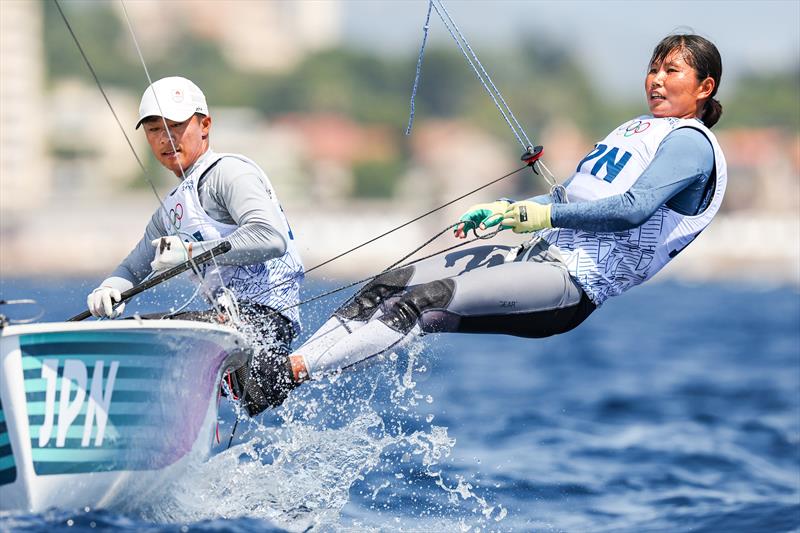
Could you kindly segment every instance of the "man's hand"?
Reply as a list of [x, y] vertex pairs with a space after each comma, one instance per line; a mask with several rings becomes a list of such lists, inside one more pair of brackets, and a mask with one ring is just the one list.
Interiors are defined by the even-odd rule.
[[181, 264], [188, 260], [191, 256], [192, 246], [192, 242], [182, 242], [180, 238], [176, 236], [168, 236], [150, 241], [155, 248], [155, 254], [154, 259], [150, 264], [153, 271], [156, 272], [162, 271]]
[[511, 229], [516, 233], [526, 233], [552, 227], [551, 218], [551, 204], [541, 204], [530, 201], [520, 201], [510, 205], [505, 212], [502, 222], [504, 229]]
[[101, 285], [92, 291], [87, 297], [87, 306], [90, 313], [97, 318], [105, 317], [110, 318], [115, 318], [121, 315], [125, 307], [125, 303], [121, 303], [114, 309], [114, 302], [122, 302], [121, 293], [133, 287], [133, 283], [126, 279], [119, 277], [112, 277], [103, 281]]
[[511, 204], [508, 200], [498, 200], [498, 201], [487, 203], [476, 204], [469, 208], [460, 218], [460, 222], [454, 233], [457, 238], [465, 238], [469, 230], [479, 227], [482, 230], [496, 225], [502, 221], [504, 213]]

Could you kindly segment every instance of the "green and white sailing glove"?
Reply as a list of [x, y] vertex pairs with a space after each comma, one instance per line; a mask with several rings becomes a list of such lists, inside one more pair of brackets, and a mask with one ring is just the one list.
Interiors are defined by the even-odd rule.
[[470, 230], [478, 227], [482, 230], [499, 224], [503, 220], [504, 214], [511, 204], [508, 200], [499, 200], [494, 202], [477, 204], [470, 207], [459, 219], [460, 223], [455, 231], [455, 236], [461, 238], [466, 237], [466, 233]]
[[180, 238], [176, 236], [168, 236], [155, 239], [151, 243], [155, 248], [155, 253], [154, 260], [150, 263], [151, 267], [154, 272], [159, 272], [181, 264], [188, 260], [192, 254], [192, 242], [182, 242]]
[[547, 228], [552, 228], [551, 215], [552, 204], [541, 204], [527, 200], [512, 203], [506, 210], [502, 221], [503, 229], [511, 229], [516, 233], [526, 233], [536, 231]]

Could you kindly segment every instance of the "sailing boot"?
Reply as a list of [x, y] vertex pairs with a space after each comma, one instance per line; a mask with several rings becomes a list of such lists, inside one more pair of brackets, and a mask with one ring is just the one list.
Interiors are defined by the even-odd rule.
[[290, 358], [284, 354], [272, 355], [262, 352], [250, 360], [249, 364], [241, 367], [231, 374], [231, 388], [236, 397], [240, 398], [249, 416], [253, 417], [267, 409], [280, 406], [288, 396], [291, 391], [301, 383], [302, 379], [295, 379]]

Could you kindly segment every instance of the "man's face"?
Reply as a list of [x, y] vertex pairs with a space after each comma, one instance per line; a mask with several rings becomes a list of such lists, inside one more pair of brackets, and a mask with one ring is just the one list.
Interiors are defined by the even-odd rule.
[[211, 117], [196, 114], [184, 122], [166, 121], [169, 131], [164, 126], [165, 120], [161, 117], [151, 117], [142, 122], [147, 140], [153, 153], [159, 162], [181, 179], [185, 170], [192, 166], [197, 160], [208, 148], [208, 138], [211, 125]]

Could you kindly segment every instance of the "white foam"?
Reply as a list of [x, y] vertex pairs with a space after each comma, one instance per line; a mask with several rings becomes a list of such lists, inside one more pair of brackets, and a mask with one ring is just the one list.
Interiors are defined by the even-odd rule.
[[[181, 477], [165, 485], [158, 497], [142, 512], [146, 519], [161, 522], [192, 522], [209, 519], [247, 517], [266, 520], [291, 531], [302, 531], [309, 527], [326, 528], [354, 527], [359, 530], [371, 529], [370, 517], [376, 525], [388, 522], [418, 524], [421, 518], [432, 528], [454, 530], [464, 527], [490, 527], [487, 521], [501, 521], [508, 511], [484, 499], [478, 487], [458, 476], [450, 480], [444, 473], [456, 440], [448, 435], [448, 427], [432, 425], [423, 412], [416, 416], [415, 431], [404, 430], [393, 420], [406, 418], [424, 396], [416, 390], [415, 378], [422, 349], [422, 343], [417, 343], [408, 350], [408, 357], [395, 357], [397, 362], [374, 366], [359, 374], [345, 373], [320, 382], [311, 382], [296, 390], [278, 412], [282, 423], [271, 428], [254, 421], [239, 421], [241, 443], [202, 462], [191, 465]], [[393, 511], [379, 506], [378, 502], [401, 492], [407, 494], [411, 488], [418, 503], [429, 508], [404, 515], [403, 509], [394, 510], [399, 516], [386, 516]], [[366, 496], [376, 504], [374, 517], [362, 507], [357, 508], [358, 520], [349, 516], [345, 508], [351, 499], [350, 490], [357, 484], [367, 484]], [[443, 499], [430, 494], [431, 484], [403, 474], [411, 469], [420, 470], [443, 491]], [[380, 401], [388, 396], [379, 389], [389, 384], [389, 408]], [[445, 499], [446, 505], [432, 501]]]

